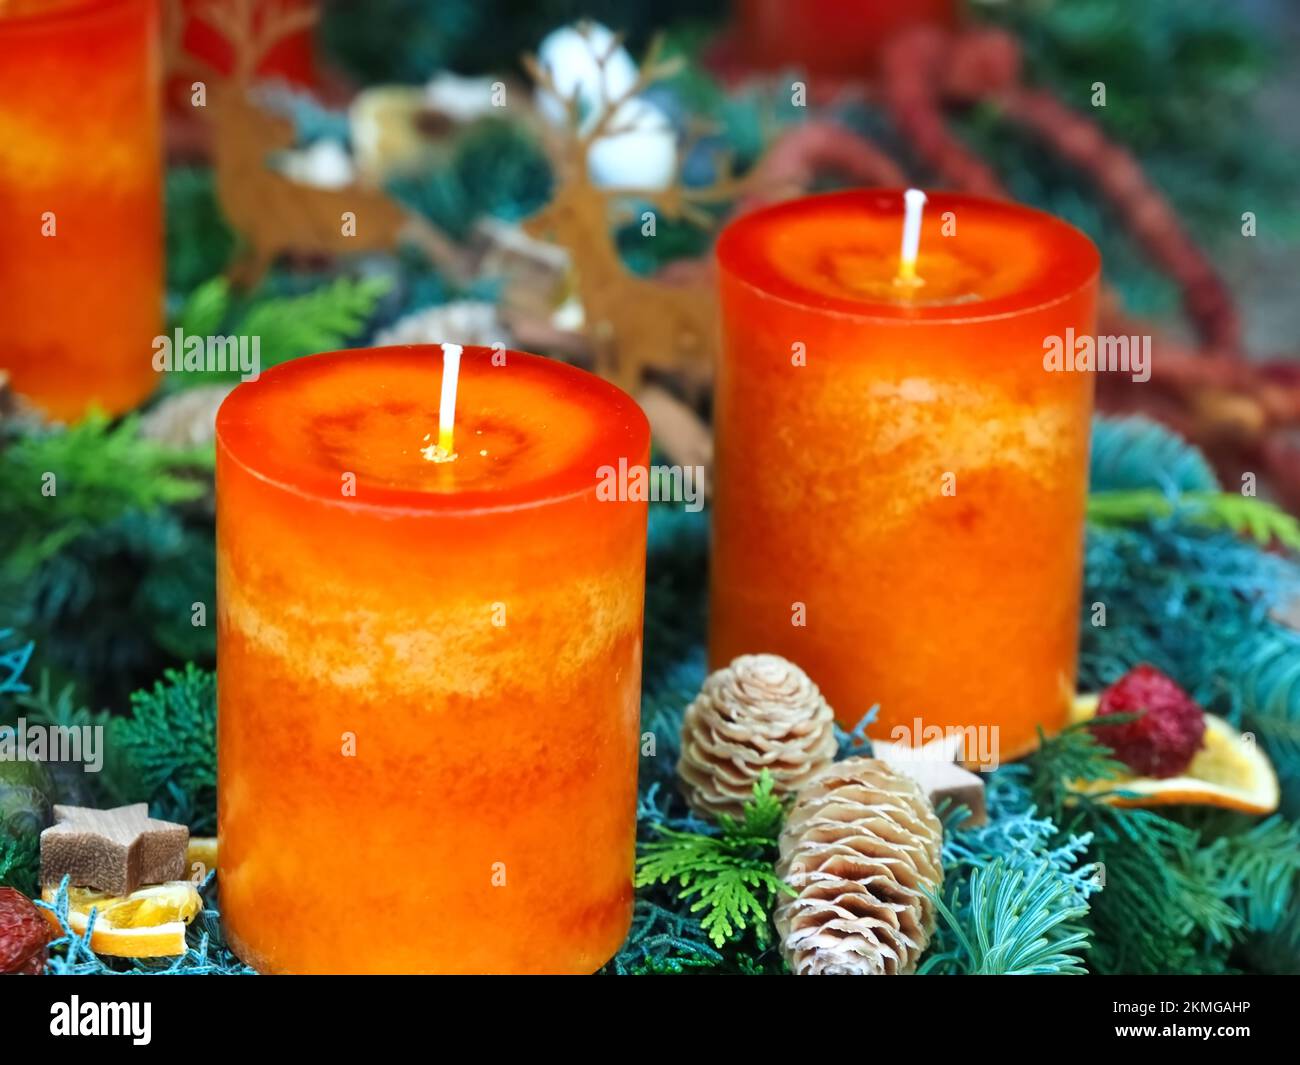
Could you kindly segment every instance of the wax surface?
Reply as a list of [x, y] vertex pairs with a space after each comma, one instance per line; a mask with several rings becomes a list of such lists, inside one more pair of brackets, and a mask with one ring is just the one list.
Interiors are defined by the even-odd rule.
[[0, 5], [0, 152], [0, 289], [5, 295], [5, 322], [0, 337], [0, 369], [8, 370], [12, 386], [57, 419], [77, 419], [93, 405], [111, 414], [136, 407], [156, 385], [151, 343], [162, 327], [162, 240], [160, 100], [157, 7], [153, 0], [63, 0], [49, 5], [22, 0]]
[[[932, 285], [948, 298], [928, 303], [861, 295], [862, 277], [892, 284], [902, 217], [902, 190], [817, 196], [747, 217], [724, 233], [719, 246], [724, 337], [715, 397], [716, 479], [711, 585], [710, 658], [715, 667], [742, 653], [777, 652], [799, 663], [823, 689], [842, 723], [851, 727], [874, 705], [881, 707], [870, 734], [888, 738], [895, 726], [996, 727], [1001, 757], [1015, 757], [1033, 746], [1039, 724], [1050, 731], [1062, 724], [1074, 685], [1092, 377], [1043, 370], [1044, 337], [1092, 331], [1098, 258], [1088, 239], [1057, 220], [1014, 206], [943, 194], [930, 196], [917, 270], [927, 282], [957, 276], [951, 265], [991, 264], [987, 274]], [[826, 272], [820, 264], [852, 262], [856, 281]], [[945, 238], [936, 231], [945, 211], [955, 216], [956, 235]]]
[[1087, 238], [1056, 218], [1009, 204], [949, 194], [933, 195], [923, 215], [917, 286], [901, 284], [897, 276], [901, 225], [900, 194], [890, 190], [830, 195], [785, 203], [752, 215], [725, 233], [717, 251], [726, 272], [774, 297], [819, 310], [840, 312], [860, 318], [911, 319], [952, 322], [1028, 311], [1038, 305], [1051, 303], [1086, 285], [1096, 270], [1096, 254]]
[[342, 471], [357, 475], [356, 504], [467, 508], [537, 502], [538, 497], [588, 491], [605, 456], [624, 454], [635, 447], [644, 417], [631, 401], [610, 407], [609, 389], [596, 378], [523, 354], [503, 366], [477, 356], [465, 360], [459, 375], [454, 462], [432, 462], [428, 451], [437, 441], [441, 354], [437, 348], [392, 348], [319, 356], [279, 366], [222, 411], [223, 439], [266, 478], [337, 502]]
[[[492, 367], [490, 350], [465, 348], [454, 462], [438, 464], [419, 456], [425, 433], [436, 435], [441, 354], [427, 346], [316, 356], [273, 369], [233, 392], [218, 416], [219, 816], [223, 917], [241, 956], [265, 972], [591, 972], [607, 961], [625, 935], [631, 915], [646, 504], [596, 501], [596, 470], [604, 463], [648, 461], [648, 425], [631, 399], [595, 377], [548, 360], [508, 351], [506, 367]], [[355, 495], [344, 495], [345, 475], [355, 474]]]

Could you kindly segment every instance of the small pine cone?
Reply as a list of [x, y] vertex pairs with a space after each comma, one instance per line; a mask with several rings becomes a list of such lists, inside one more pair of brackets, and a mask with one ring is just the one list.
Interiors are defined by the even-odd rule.
[[774, 918], [786, 960], [796, 975], [891, 975], [912, 973], [934, 929], [935, 909], [925, 890], [937, 893], [943, 878], [941, 862], [942, 827], [921, 787], [877, 759], [855, 757], [833, 764], [800, 791], [782, 832], [777, 873], [799, 893], [779, 900]]
[[700, 694], [688, 708], [683, 721], [681, 755], [677, 769], [684, 795], [693, 809], [706, 816], [725, 814], [739, 816], [763, 770], [770, 771], [776, 794], [795, 793], [817, 772], [831, 763], [837, 751], [833, 712], [812, 680], [798, 667], [777, 655], [743, 655], [708, 677]]

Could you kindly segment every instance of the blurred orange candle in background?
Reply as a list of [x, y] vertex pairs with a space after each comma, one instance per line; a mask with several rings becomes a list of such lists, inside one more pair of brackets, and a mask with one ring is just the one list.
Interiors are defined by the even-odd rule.
[[866, 77], [874, 67], [883, 44], [898, 31], [922, 24], [951, 28], [957, 23], [957, 0], [763, 0], [737, 0], [738, 43], [748, 61], [757, 66], [772, 68], [791, 66], [812, 73]]
[[904, 193], [900, 190], [838, 193], [785, 203], [742, 218], [725, 231], [718, 246], [724, 336], [715, 395], [716, 480], [711, 579], [710, 659], [716, 668], [742, 653], [776, 652], [801, 665], [822, 688], [844, 726], [853, 726], [876, 703], [881, 713], [870, 734], [885, 738], [895, 726], [996, 727], [999, 756], [1013, 758], [1034, 747], [1038, 724], [1051, 733], [1064, 722], [1075, 679], [1092, 382], [1092, 373], [1046, 370], [1045, 343], [1093, 334], [1099, 258], [1089, 239], [1062, 221], [1024, 207], [959, 195], [933, 194], [925, 211], [913, 286], [899, 279]]
[[601, 467], [648, 463], [649, 424], [631, 398], [593, 375], [534, 355], [467, 347], [461, 359], [451, 449], [439, 450], [439, 404], [444, 357], [436, 346], [329, 353], [283, 364], [236, 388], [217, 415], [220, 896], [225, 927], [240, 956], [264, 972], [592, 972], [615, 954], [631, 918], [647, 504], [597, 498]]
[[[298, 27], [273, 41], [260, 58], [251, 74], [256, 79], [310, 89], [317, 85], [318, 75], [315, 52], [314, 23]], [[235, 45], [219, 30], [204, 19], [205, 8], [209, 7], [209, 0], [180, 0], [173, 13], [179, 21], [179, 43], [185, 55], [201, 62], [198, 71], [213, 70], [229, 77], [235, 66]], [[281, 0], [278, 5], [255, 5], [252, 12], [252, 25], [255, 30], [265, 30], [269, 22], [318, 12], [321, 0]], [[190, 102], [193, 81], [204, 76], [195, 70], [185, 69], [171, 74], [167, 87], [167, 98], [174, 111], [184, 114], [193, 110]]]
[[76, 420], [92, 406], [116, 414], [140, 404], [156, 385], [152, 341], [160, 333], [163, 295], [160, 111], [161, 97], [156, 0], [3, 0], [0, 4], [0, 282], [4, 324], [0, 334], [0, 370], [8, 372], [11, 386], [57, 420]]

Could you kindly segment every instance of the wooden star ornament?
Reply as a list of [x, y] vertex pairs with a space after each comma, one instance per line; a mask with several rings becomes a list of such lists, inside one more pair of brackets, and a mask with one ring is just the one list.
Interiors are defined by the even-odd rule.
[[946, 799], [957, 805], [964, 805], [970, 814], [962, 823], [963, 828], [986, 824], [985, 781], [978, 775], [953, 762], [962, 747], [960, 735], [943, 737], [915, 748], [904, 743], [872, 739], [872, 754], [896, 771], [916, 781], [936, 808]]
[[62, 805], [54, 805], [54, 824], [41, 833], [41, 877], [43, 885], [57, 885], [66, 874], [72, 885], [91, 888], [118, 896], [130, 894], [143, 885], [183, 879], [186, 866], [186, 850], [189, 834], [187, 826], [149, 818], [147, 803], [141, 803], [105, 810]]

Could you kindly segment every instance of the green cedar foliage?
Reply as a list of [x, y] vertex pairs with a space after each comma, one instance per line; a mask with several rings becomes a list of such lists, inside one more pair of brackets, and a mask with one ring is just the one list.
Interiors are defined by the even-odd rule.
[[10, 706], [0, 706], [0, 725], [13, 723], [20, 714], [32, 725], [59, 727], [96, 727], [104, 730], [104, 766], [98, 774], [85, 774], [75, 799], [100, 806], [147, 801], [154, 816], [187, 824], [197, 836], [215, 833], [216, 793], [216, 676], [191, 664], [182, 669], [168, 669], [159, 683], [131, 694], [129, 712], [120, 715], [88, 709], [78, 702], [71, 684], [54, 693], [47, 674], [35, 690], [15, 696]]
[[717, 832], [686, 832], [664, 827], [657, 829], [661, 839], [644, 844], [638, 862], [636, 886], [674, 885], [677, 899], [689, 903], [688, 913], [703, 913], [699, 925], [718, 949], [748, 932], [760, 951], [768, 947], [771, 940], [770, 915], [780, 893], [794, 893], [773, 871], [784, 808], [780, 798], [774, 795], [771, 775], [764, 771], [740, 820], [722, 814]]
[[1245, 536], [1266, 547], [1275, 542], [1293, 551], [1300, 551], [1300, 520], [1272, 503], [1256, 498], [1231, 493], [1209, 492], [1186, 492], [1173, 497], [1157, 489], [1135, 489], [1093, 493], [1088, 500], [1088, 520], [1101, 525], [1118, 525], [1149, 522], [1177, 514], [1183, 521], [1210, 529], [1221, 529]]
[[189, 664], [182, 670], [166, 670], [164, 678], [150, 689], [133, 693], [129, 715], [115, 720], [114, 739], [127, 764], [129, 777], [123, 783], [139, 801], [147, 801], [154, 816], [187, 823], [196, 835], [212, 835], [216, 828], [216, 675]]
[[40, 864], [39, 835], [32, 833], [25, 833], [20, 835], [0, 835], [0, 886], [12, 887], [31, 897], [38, 893]]
[[[1237, 971], [1253, 950], [1281, 946], [1275, 939], [1292, 931], [1289, 922], [1300, 894], [1300, 827], [1275, 818], [1260, 823], [1244, 815], [1115, 807], [1091, 796], [1070, 795], [1067, 785], [1071, 779], [1111, 780], [1122, 767], [1086, 727], [1075, 726], [1048, 740], [1028, 763], [1030, 795], [1042, 809], [1053, 814], [1063, 833], [1088, 842], [1087, 856], [1097, 869], [1087, 922], [1094, 943], [1087, 959], [1090, 970], [1102, 973], [1166, 973], [1199, 974]], [[1296, 966], [1297, 955], [1276, 967]]]
[[213, 562], [211, 519], [199, 502], [210, 490], [211, 452], [173, 449], [141, 437], [135, 416], [114, 423], [94, 414], [70, 428], [45, 427], [24, 431], [0, 424], [0, 619], [24, 631], [40, 648], [42, 665], [77, 681], [82, 695], [112, 703], [156, 674], [172, 654], [201, 659], [212, 654], [210, 630], [191, 625], [191, 604], [212, 602]]
[[[382, 276], [357, 280], [342, 276], [301, 294], [260, 296], [250, 299], [238, 297], [224, 276], [213, 277], [194, 288], [177, 314], [175, 325], [187, 336], [220, 336], [258, 338], [262, 369], [311, 353], [343, 349], [367, 327], [381, 300], [392, 288], [392, 280]], [[213, 383], [236, 383], [241, 374], [236, 370], [171, 373], [168, 380], [169, 387], [184, 388]]]
[[167, 168], [165, 182], [166, 216], [166, 252], [167, 286], [169, 293], [187, 294], [205, 280], [223, 271], [228, 265], [236, 245], [236, 237], [224, 220], [216, 198], [214, 171], [208, 167], [175, 167]]

